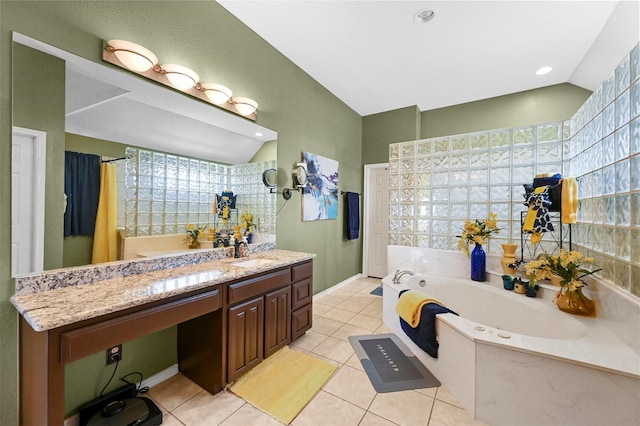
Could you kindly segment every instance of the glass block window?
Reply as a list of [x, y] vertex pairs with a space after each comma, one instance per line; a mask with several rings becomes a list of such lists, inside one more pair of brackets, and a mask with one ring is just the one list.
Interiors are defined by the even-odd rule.
[[169, 154], [161, 153], [129, 147], [126, 151], [125, 176], [125, 209], [124, 213], [125, 231], [127, 236], [144, 236], [183, 233], [187, 224], [214, 226], [215, 216], [213, 208], [215, 194], [219, 194], [224, 190], [231, 190], [238, 195], [237, 204], [238, 212], [246, 211], [253, 214], [259, 226], [258, 232], [275, 234], [275, 194], [270, 194], [261, 182], [261, 172], [267, 168], [275, 168], [275, 161], [232, 166]]
[[537, 173], [550, 172], [563, 173], [564, 137], [569, 135], [560, 121], [508, 129], [496, 129], [485, 132], [456, 135], [390, 145], [390, 161], [395, 166], [390, 168], [390, 241], [405, 245], [446, 249], [457, 249], [457, 235], [459, 235], [465, 219], [485, 219], [491, 211], [497, 213], [501, 232], [491, 240], [487, 248], [489, 252], [501, 252], [500, 244], [511, 241], [520, 242], [520, 212], [525, 210], [522, 184], [531, 183]]

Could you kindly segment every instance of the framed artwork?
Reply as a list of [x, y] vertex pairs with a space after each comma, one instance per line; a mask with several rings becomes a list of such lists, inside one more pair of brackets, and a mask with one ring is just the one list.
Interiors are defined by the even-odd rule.
[[303, 221], [310, 221], [332, 219], [336, 219], [338, 212], [338, 174], [339, 162], [308, 152], [303, 152], [302, 157], [307, 169], [307, 183], [302, 190], [302, 211]]

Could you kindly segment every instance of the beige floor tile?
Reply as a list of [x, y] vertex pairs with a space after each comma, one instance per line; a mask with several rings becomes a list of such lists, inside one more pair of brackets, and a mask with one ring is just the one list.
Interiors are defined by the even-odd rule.
[[354, 353], [347, 361], [344, 365], [348, 365], [364, 372], [364, 367], [363, 367], [361, 362], [357, 355], [357, 354]]
[[436, 400], [434, 404], [429, 424], [429, 426], [486, 426], [486, 423], [474, 420], [471, 414], [464, 409]]
[[327, 338], [311, 352], [330, 359], [331, 359], [340, 363], [344, 363], [354, 354], [354, 350], [349, 342], [332, 337]]
[[455, 398], [448, 390], [448, 389], [443, 386], [439, 387], [435, 396], [436, 399], [464, 409], [464, 408]]
[[339, 304], [337, 307], [333, 308], [321, 315], [322, 317], [331, 319], [345, 323], [357, 314], [353, 311], [347, 310], [341, 308]]
[[387, 393], [378, 393], [370, 406], [369, 411], [377, 415], [400, 425], [427, 425], [434, 399], [411, 390], [409, 391], [403, 391]]
[[371, 383], [366, 373], [360, 370], [345, 365], [338, 370], [331, 379], [323, 386], [323, 390], [343, 399], [357, 406], [366, 410], [376, 396], [376, 392]]
[[329, 336], [339, 329], [344, 323], [342, 322], [314, 315], [312, 328], [311, 330], [318, 333], [324, 334]]
[[329, 336], [325, 334], [319, 333], [312, 329], [309, 330], [302, 336], [291, 343], [291, 346], [297, 348], [301, 349], [305, 351], [312, 351], [316, 347]]
[[343, 302], [338, 305], [337, 304], [337, 308], [344, 309], [350, 311], [354, 313], [358, 313], [368, 306], [368, 303], [356, 300], [352, 300], [352, 298], [348, 298]]
[[246, 403], [245, 401], [230, 392], [225, 391], [212, 395], [204, 391], [171, 412], [179, 420], [187, 426], [207, 426], [218, 425]]
[[313, 307], [312, 307], [314, 315], [321, 315], [330, 310], [334, 308], [333, 306], [329, 305], [320, 304], [315, 302], [313, 302]]
[[382, 323], [381, 324], [374, 332], [374, 334], [384, 334], [393, 333], [393, 332], [386, 324]]
[[182, 374], [178, 374], [153, 387], [149, 390], [148, 395], [169, 411], [173, 411], [177, 407], [189, 400], [199, 393], [203, 391], [203, 389], [183, 375]]
[[173, 416], [170, 414], [164, 414], [163, 412], [162, 425], [165, 426], [183, 426], [183, 423], [182, 423]]
[[365, 415], [359, 425], [360, 426], [392, 426], [396, 424], [394, 423], [374, 414], [370, 412], [366, 412]]
[[368, 294], [360, 294], [362, 293], [351, 296], [348, 300], [350, 300], [348, 301], [359, 303], [366, 305], [368, 305], [373, 302], [379, 299], [379, 296]]
[[314, 398], [293, 421], [291, 425], [298, 426], [325, 426], [329, 425], [336, 426], [357, 426], [365, 413], [365, 410], [326, 392], [320, 391]]
[[332, 294], [328, 294], [319, 298], [314, 298], [313, 302], [314, 308], [316, 304], [324, 305], [334, 307], [343, 301], [343, 298], [334, 296], [333, 293]]
[[417, 392], [435, 399], [439, 388], [437, 387], [432, 387], [430, 388], [413, 389]]
[[359, 313], [375, 317], [379, 319], [382, 319], [382, 315], [383, 311], [382, 304], [377, 303], [377, 301], [373, 301], [362, 310]]
[[345, 324], [330, 336], [344, 340], [348, 340], [348, 336], [354, 336], [367, 335], [372, 334], [371, 331], [363, 328], [348, 324]]
[[357, 314], [346, 323], [357, 326], [371, 331], [372, 332], [378, 328], [382, 323], [382, 319], [378, 318], [367, 315], [361, 314]]
[[224, 426], [247, 426], [251, 425], [268, 426], [278, 426], [283, 424], [283, 423], [248, 403], [246, 403], [219, 425]]

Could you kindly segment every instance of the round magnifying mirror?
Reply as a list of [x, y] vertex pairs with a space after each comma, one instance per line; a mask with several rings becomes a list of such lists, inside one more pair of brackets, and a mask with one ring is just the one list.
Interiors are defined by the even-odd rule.
[[293, 177], [296, 187], [303, 187], [306, 185], [308, 177], [306, 169], [303, 165], [299, 165], [293, 169]]
[[262, 177], [263, 184], [269, 189], [276, 188], [277, 184], [277, 173], [276, 169], [268, 169], [263, 172]]

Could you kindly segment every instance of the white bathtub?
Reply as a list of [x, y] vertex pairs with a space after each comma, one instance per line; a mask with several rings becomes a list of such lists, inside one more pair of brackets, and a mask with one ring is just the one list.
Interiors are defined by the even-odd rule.
[[[401, 284], [392, 284], [392, 274], [383, 279], [384, 323], [404, 341], [427, 367], [476, 418], [492, 425], [637, 425], [640, 418], [640, 356], [612, 333], [604, 322], [594, 318], [583, 318], [561, 312], [546, 298], [531, 298], [502, 289], [499, 281], [480, 283], [457, 277], [424, 274], [404, 277]], [[400, 289], [414, 288], [440, 301], [459, 315], [443, 314], [437, 316], [436, 327], [440, 346], [437, 360], [432, 358], [415, 345], [401, 329], [395, 306]], [[419, 286], [420, 280], [427, 284]]]

